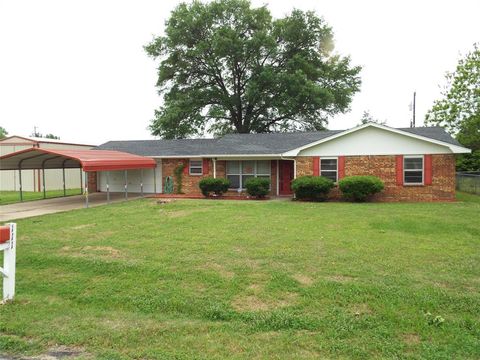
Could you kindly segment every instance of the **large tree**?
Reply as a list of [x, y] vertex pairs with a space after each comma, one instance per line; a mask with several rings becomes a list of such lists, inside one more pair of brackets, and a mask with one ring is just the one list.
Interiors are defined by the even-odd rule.
[[249, 0], [218, 0], [207, 3], [196, 1], [180, 4], [172, 13], [166, 24], [165, 35], [156, 37], [145, 49], [148, 54], [159, 61], [157, 86], [163, 98], [163, 105], [156, 111], [150, 127], [152, 134], [167, 138], [182, 138], [207, 132], [218, 135], [230, 132], [245, 133], [296, 130], [319, 130], [324, 128], [329, 117], [348, 110], [353, 95], [360, 89], [359, 66], [351, 66], [350, 59], [333, 53], [333, 30], [320, 18], [312, 12], [293, 11], [283, 19], [273, 19], [267, 7], [252, 8]]
[[446, 84], [442, 92], [442, 98], [434, 102], [432, 109], [426, 115], [426, 124], [435, 124], [446, 128], [450, 133], [454, 135], [461, 144], [472, 149], [472, 154], [459, 157], [457, 163], [458, 170], [465, 170], [480, 171], [480, 50], [475, 43], [473, 50], [460, 60], [454, 72], [448, 72], [446, 75]]
[[2, 139], [8, 136], [8, 133], [6, 129], [1, 126], [0, 127], [0, 139]]

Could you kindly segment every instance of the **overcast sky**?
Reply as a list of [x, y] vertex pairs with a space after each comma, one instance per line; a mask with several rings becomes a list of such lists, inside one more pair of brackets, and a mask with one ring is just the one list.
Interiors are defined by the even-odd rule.
[[[154, 86], [156, 80], [156, 63], [145, 55], [143, 48], [155, 34], [162, 34], [166, 18], [179, 1], [59, 0], [0, 0], [0, 124], [11, 134], [30, 135], [36, 125], [41, 133], [53, 133], [65, 140], [96, 144], [115, 139], [152, 139], [147, 128], [160, 99]], [[369, 110], [374, 117], [387, 121], [387, 126], [408, 127], [411, 117], [409, 106], [415, 89], [417, 93], [417, 125], [422, 125], [425, 113], [439, 95], [445, 72], [454, 69], [460, 55], [472, 49], [474, 42], [480, 42], [480, 0], [432, 1], [361, 1], [317, 0], [275, 1], [252, 1], [256, 5], [267, 4], [274, 17], [281, 17], [290, 12], [293, 5], [304, 10], [314, 10], [332, 26], [335, 33], [336, 51], [343, 55], [351, 55], [353, 65], [363, 65], [361, 91], [355, 97], [349, 112], [330, 120], [329, 129], [342, 129], [357, 125], [364, 110]]]

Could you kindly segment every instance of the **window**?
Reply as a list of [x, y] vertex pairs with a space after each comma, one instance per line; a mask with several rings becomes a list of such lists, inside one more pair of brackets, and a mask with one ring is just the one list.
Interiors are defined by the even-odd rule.
[[404, 184], [423, 185], [424, 180], [423, 171], [424, 166], [423, 165], [423, 156], [404, 156], [404, 167], [403, 165], [404, 172]]
[[189, 165], [189, 174], [192, 175], [202, 175], [203, 173], [203, 171], [202, 160], [190, 160]]
[[270, 161], [268, 160], [256, 161], [252, 160], [250, 161], [227, 161], [226, 168], [226, 176], [230, 183], [230, 188], [235, 189], [244, 189], [247, 180], [254, 177], [258, 177], [270, 179], [271, 175], [270, 166]]
[[338, 174], [338, 163], [337, 158], [320, 158], [320, 175], [328, 178], [335, 182], [337, 182]]

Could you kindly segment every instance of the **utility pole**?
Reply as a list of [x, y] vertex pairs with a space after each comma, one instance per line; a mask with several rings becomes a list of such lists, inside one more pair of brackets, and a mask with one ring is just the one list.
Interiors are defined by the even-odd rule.
[[416, 118], [416, 91], [414, 91], [413, 96], [413, 105], [412, 109], [411, 109], [413, 113], [412, 120], [410, 124], [411, 129], [412, 128], [416, 127], [415, 120], [416, 122], [415, 116]]

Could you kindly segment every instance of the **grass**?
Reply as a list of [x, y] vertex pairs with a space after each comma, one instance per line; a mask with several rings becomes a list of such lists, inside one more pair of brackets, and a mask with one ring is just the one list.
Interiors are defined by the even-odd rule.
[[[19, 355], [40, 354], [59, 343], [99, 359], [158, 358], [195, 359], [254, 358], [353, 358], [472, 359], [480, 357], [480, 203], [474, 195], [459, 194], [459, 203], [373, 204], [225, 201], [179, 200], [162, 206], [148, 199], [19, 220], [17, 296], [13, 303], [0, 307], [0, 352]], [[446, 320], [440, 325], [437, 315]]]
[[[20, 202], [20, 195], [18, 191], [0, 191], [0, 205], [4, 205], [9, 204], [16, 203]], [[35, 192], [23, 191], [23, 201], [30, 201], [43, 199], [43, 192]], [[61, 190], [50, 190], [46, 191], [46, 198], [64, 197], [63, 189]], [[73, 195], [77, 195], [81, 194], [81, 189], [77, 188], [78, 189], [66, 189], [67, 196]]]

